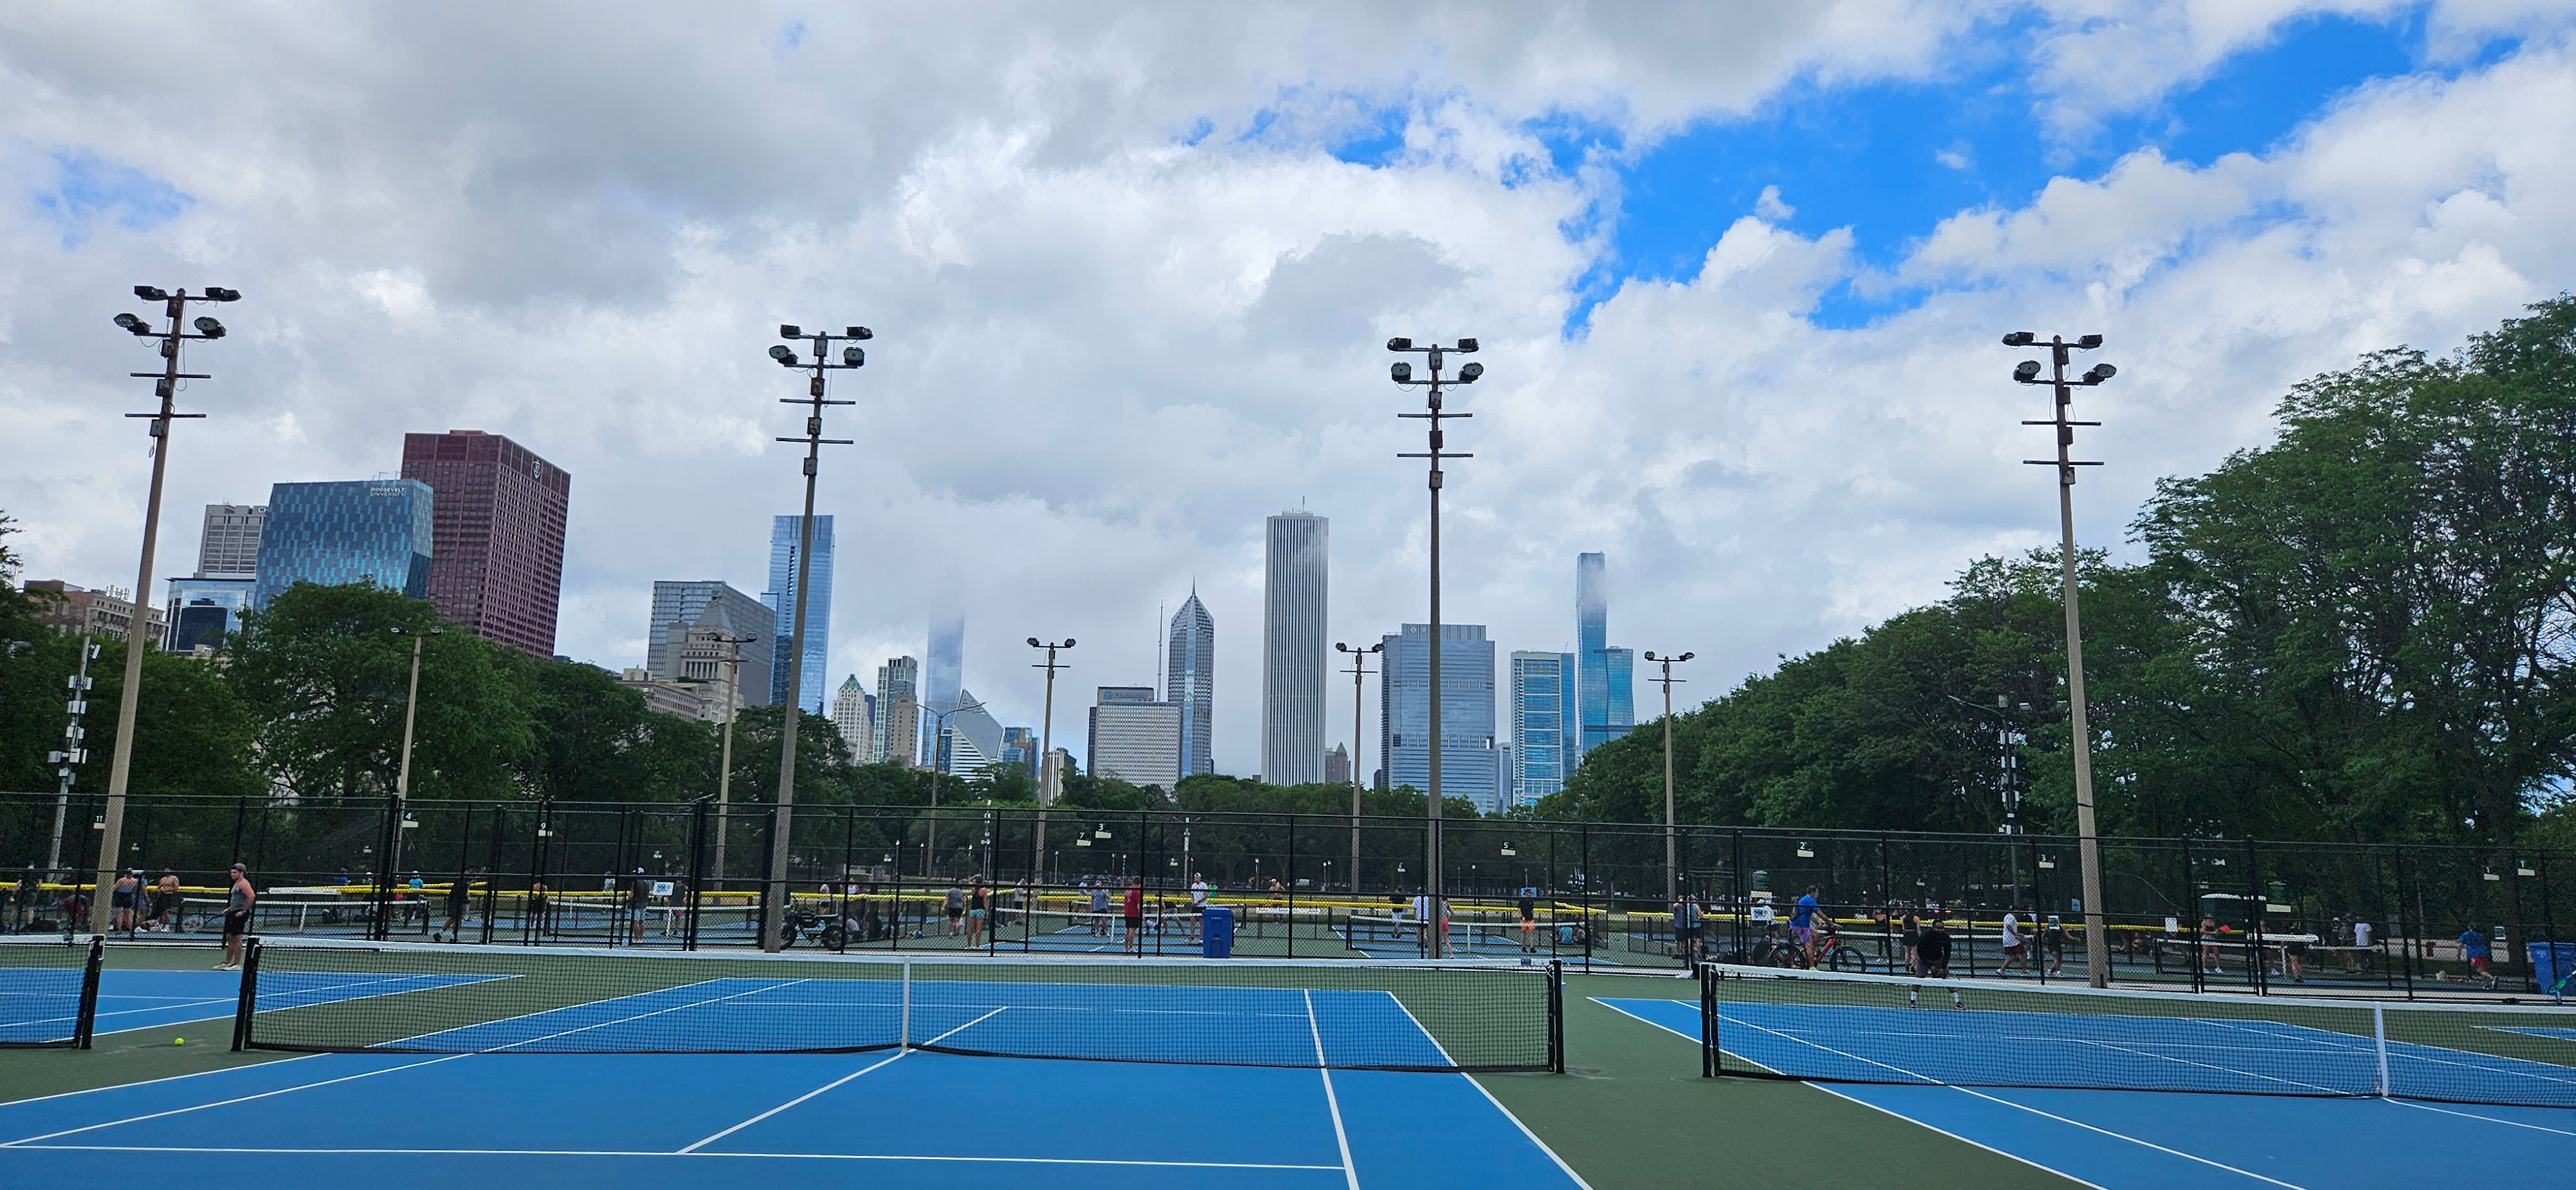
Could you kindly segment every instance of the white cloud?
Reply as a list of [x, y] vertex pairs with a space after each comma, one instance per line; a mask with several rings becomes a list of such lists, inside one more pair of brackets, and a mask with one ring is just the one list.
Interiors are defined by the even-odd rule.
[[[2366, 88], [2277, 151], [2194, 166], [2133, 153], [2099, 176], [2060, 178], [2026, 204], [1957, 212], [1882, 279], [1930, 296], [1877, 326], [1820, 330], [1809, 317], [1822, 296], [1860, 276], [1847, 235], [1797, 236], [1777, 191], [1723, 235], [1694, 279], [1625, 285], [1566, 338], [1575, 291], [1605, 250], [1586, 216], [1616, 184], [1591, 168], [1556, 172], [1526, 119], [1596, 118], [1648, 136], [1706, 112], [1747, 110], [1786, 85], [1935, 71], [1943, 42], [2000, 10], [1879, 4], [1644, 9], [1536, 5], [1281, 7], [1204, 20], [1146, 8], [1107, 20], [1043, 6], [796, 15], [684, 9], [605, 23], [537, 8], [163, 10], [110, 28], [71, 8], [14, 13], [0, 52], [0, 148], [15, 162], [74, 147], [166, 180], [197, 201], [157, 229], [103, 228], [75, 249], [22, 202], [0, 209], [0, 284], [21, 295], [0, 342], [0, 505], [23, 520], [36, 577], [130, 580], [143, 470], [134, 342], [106, 324], [134, 282], [240, 287], [227, 341], [191, 349], [201, 372], [173, 457], [162, 573], [186, 572], [196, 504], [263, 499], [268, 483], [393, 470], [402, 431], [473, 427], [511, 434], [575, 475], [561, 650], [614, 667], [636, 661], [651, 579], [717, 576], [759, 589], [769, 521], [801, 493], [785, 447], [794, 384], [761, 356], [777, 321], [875, 326], [868, 368], [846, 380], [821, 492], [841, 539], [832, 679], [910, 650], [934, 611], [966, 611], [969, 685], [1016, 723], [1038, 716], [1023, 636], [1081, 637], [1056, 734], [1077, 740], [1088, 687], [1151, 677], [1153, 613], [1196, 583], [1219, 621], [1220, 763], [1256, 768], [1261, 516], [1303, 502], [1334, 519], [1333, 634], [1358, 641], [1421, 613], [1422, 483], [1380, 340], [1478, 334], [1489, 378], [1466, 395], [1445, 540], [1452, 619], [1490, 622], [1503, 649], [1566, 644], [1573, 552], [1610, 552], [1619, 642], [1709, 657], [1695, 693], [1927, 597], [1972, 554], [2051, 540], [2055, 523], [1998, 332], [2019, 327], [2109, 334], [2123, 378], [2099, 393], [2101, 470], [2079, 494], [2086, 540], [2110, 544], [2157, 475], [2198, 469], [2266, 433], [2269, 404], [2288, 382], [2390, 341], [2440, 346], [2562, 286], [2576, 263], [2569, 57], [2550, 41], [2487, 68]], [[2078, 33], [2149, 19], [2184, 47], [2084, 91], [2079, 105], [2136, 104], [2274, 26], [2190, 7], [2179, 18], [2068, 6], [2048, 18]], [[1317, 146], [1389, 112], [1404, 126], [1385, 167], [1342, 163]], [[2051, 49], [2065, 80], [2099, 41]]]

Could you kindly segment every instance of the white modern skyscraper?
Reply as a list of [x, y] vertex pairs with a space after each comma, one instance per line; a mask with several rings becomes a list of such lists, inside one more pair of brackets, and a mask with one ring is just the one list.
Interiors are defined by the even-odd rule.
[[267, 505], [205, 505], [197, 578], [255, 574], [261, 534], [267, 511]]
[[874, 699], [853, 672], [839, 687], [831, 709], [831, 718], [854, 760], [864, 763], [869, 760], [875, 737], [874, 718]]
[[1328, 666], [1327, 624], [1329, 535], [1327, 519], [1301, 511], [1290, 511], [1267, 518], [1264, 639], [1262, 776], [1269, 783], [1287, 785], [1322, 782], [1325, 745], [1325, 685]]
[[1135, 785], [1173, 789], [1181, 776], [1181, 744], [1185, 720], [1180, 707], [1174, 702], [1157, 700], [1152, 687], [1099, 687], [1089, 715], [1088, 761], [1092, 775], [1117, 778]]
[[916, 762], [915, 748], [920, 731], [919, 662], [911, 656], [890, 659], [878, 668], [876, 695], [877, 715], [869, 760], [873, 763], [891, 761], [911, 768]]
[[1212, 749], [1212, 708], [1214, 644], [1214, 620], [1194, 590], [1169, 623], [1165, 700], [1177, 706], [1180, 714], [1179, 761], [1181, 776], [1214, 772]]

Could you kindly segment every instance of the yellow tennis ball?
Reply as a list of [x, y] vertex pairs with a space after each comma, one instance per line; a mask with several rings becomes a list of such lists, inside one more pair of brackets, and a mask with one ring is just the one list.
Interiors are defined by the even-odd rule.
[[180, 1037], [174, 1037], [172, 1044], [176, 1046], [184, 1045], [184, 1038]]

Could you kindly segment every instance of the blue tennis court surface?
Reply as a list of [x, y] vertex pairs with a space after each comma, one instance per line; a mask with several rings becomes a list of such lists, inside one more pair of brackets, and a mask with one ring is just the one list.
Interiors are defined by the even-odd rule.
[[507, 1175], [514, 1182], [632, 1187], [1152, 1187], [1307, 1188], [1378, 1186], [1568, 1187], [1581, 1185], [1465, 1075], [983, 1058], [915, 1051], [845, 1055], [331, 1054], [0, 1106], [0, 1184], [175, 1184], [221, 1169], [228, 1185], [310, 1185], [360, 1182], [456, 1186]]
[[[121, 970], [112, 967], [101, 972], [95, 1032], [102, 1035], [123, 1030], [153, 1028], [211, 1020], [230, 1020], [235, 1014], [240, 989], [238, 973], [226, 971]], [[16, 991], [0, 997], [0, 1040], [30, 1039], [57, 1032], [77, 1010], [80, 971], [20, 971], [8, 981]], [[259, 1000], [263, 1009], [391, 994], [483, 979], [489, 976], [349, 974], [299, 977], [297, 984], [263, 992]]]
[[[2404, 1100], [2100, 1089], [2043, 1090], [1926, 1083], [1911, 1085], [1840, 1083], [1811, 1086], [2088, 1184], [2117, 1190], [2270, 1185], [2305, 1190], [2422, 1186], [2455, 1182], [2484, 1170], [2505, 1181], [2555, 1185], [2576, 1167], [2576, 1109], [2422, 1104]], [[1720, 1006], [1723, 1044], [1749, 1062], [1826, 1043], [1855, 1061], [1909, 1062], [1917, 1075], [1968, 1073], [1941, 1063], [1985, 1063], [1983, 1077], [1992, 1077], [1995, 1062], [2037, 1061], [2035, 1046], [2086, 1045], [2086, 1064], [2140, 1074], [2152, 1068], [2158, 1084], [2172, 1084], [2178, 1062], [2206, 1066], [2214, 1087], [2250, 1088], [2259, 1082], [2248, 1067], [2278, 1067], [2278, 1055], [2257, 1057], [2266, 1049], [2294, 1046], [2301, 1062], [2319, 1061], [2318, 1083], [2346, 1077], [2340, 1044], [2260, 1022], [2226, 1022], [2228, 1031], [2137, 1029], [2143, 1018], [2118, 1018], [2098, 1033], [2062, 1016], [2048, 1015], [2046, 1036], [2031, 1021], [1993, 1028], [1985, 1018], [2036, 1014], [1881, 1010], [1725, 1003]], [[1620, 998], [1597, 1001], [1696, 1045], [1701, 1034], [1697, 1002]], [[1941, 1039], [1964, 1053], [1928, 1061], [1924, 1039], [1941, 1031], [1943, 1016], [1976, 1019], [1977, 1025]], [[1823, 1020], [1806, 1013], [1888, 1012], [1907, 1021]], [[2472, 1065], [2472, 1076], [2524, 1080], [2528, 1071]], [[2417, 1062], [2474, 1056], [2415, 1046]], [[2223, 1024], [2154, 1019], [2156, 1026]], [[1849, 1029], [1902, 1028], [1884, 1037]]]

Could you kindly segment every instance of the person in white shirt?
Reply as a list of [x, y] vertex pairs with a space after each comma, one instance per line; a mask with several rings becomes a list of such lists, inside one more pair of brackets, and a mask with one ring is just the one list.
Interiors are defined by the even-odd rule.
[[2365, 920], [2355, 919], [2351, 924], [2353, 951], [2347, 952], [2344, 965], [2345, 971], [2357, 973], [2362, 969], [2364, 960], [2363, 955], [2372, 945], [2373, 925]]
[[2027, 974], [2029, 969], [2024, 966], [2027, 944], [2017, 906], [2007, 910], [2002, 920], [2001, 939], [2004, 956], [2004, 962], [1998, 971], [1998, 975], [2010, 975], [2017, 967]]
[[1185, 923], [1189, 939], [1198, 940], [1202, 927], [1201, 918], [1208, 904], [1209, 886], [1201, 874], [1193, 873], [1190, 889], [1190, 909]]

